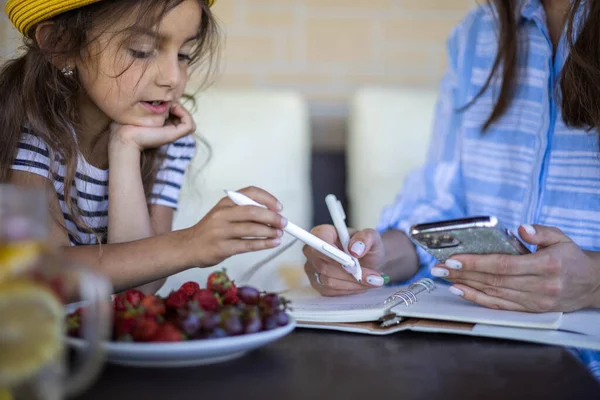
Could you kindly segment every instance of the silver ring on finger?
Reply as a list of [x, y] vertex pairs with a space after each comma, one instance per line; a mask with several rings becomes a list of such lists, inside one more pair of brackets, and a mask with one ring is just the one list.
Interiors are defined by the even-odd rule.
[[318, 284], [321, 285], [322, 285], [322, 283], [320, 277], [321, 274], [318, 272], [314, 272], [315, 279]]

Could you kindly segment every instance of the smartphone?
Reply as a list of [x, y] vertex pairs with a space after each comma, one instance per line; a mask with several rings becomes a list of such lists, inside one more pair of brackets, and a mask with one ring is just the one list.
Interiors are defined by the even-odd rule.
[[495, 216], [478, 216], [469, 218], [442, 221], [430, 223], [418, 224], [411, 227], [410, 236], [412, 241], [443, 263], [452, 256], [458, 254], [502, 254], [521, 255], [530, 253], [529, 249], [511, 232], [502, 225]]

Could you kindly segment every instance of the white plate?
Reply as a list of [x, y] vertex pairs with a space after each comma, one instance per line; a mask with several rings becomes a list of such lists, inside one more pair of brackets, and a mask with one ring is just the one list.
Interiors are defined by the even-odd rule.
[[[107, 361], [114, 364], [141, 367], [183, 367], [204, 365], [227, 361], [241, 356], [250, 351], [275, 341], [289, 334], [296, 327], [296, 322], [292, 317], [286, 326], [267, 331], [251, 334], [215, 339], [194, 340], [170, 343], [140, 343], [106, 342], [105, 347], [107, 354]], [[67, 343], [77, 349], [84, 349], [87, 345], [83, 339], [68, 337]]]

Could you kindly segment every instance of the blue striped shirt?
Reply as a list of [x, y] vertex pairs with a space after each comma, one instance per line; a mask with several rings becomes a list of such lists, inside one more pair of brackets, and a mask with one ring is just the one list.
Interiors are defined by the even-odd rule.
[[[71, 200], [78, 209], [84, 227], [71, 215], [71, 209], [65, 201], [64, 186], [66, 167], [61, 157], [29, 129], [25, 129], [21, 137], [15, 159], [10, 169], [41, 175], [52, 182], [64, 217], [69, 239], [72, 246], [97, 244], [98, 239], [104, 244], [108, 237], [109, 171], [92, 166], [83, 156], [79, 154], [77, 169], [71, 190]], [[185, 172], [196, 151], [196, 144], [193, 135], [188, 135], [160, 148], [164, 158], [158, 170], [149, 203], [176, 209]]]
[[[464, 112], [457, 112], [479, 93], [491, 71], [498, 50], [497, 39], [498, 26], [491, 7], [482, 6], [474, 10], [453, 30], [448, 41], [448, 69], [441, 84], [435, 118], [433, 135], [426, 162], [421, 168], [409, 174], [395, 203], [384, 209], [378, 228], [380, 232], [396, 229], [407, 232], [412, 224], [478, 215], [495, 215], [513, 232], [523, 223], [557, 226], [584, 250], [600, 251], [600, 162], [598, 132], [569, 128], [562, 118], [560, 105], [557, 101], [559, 75], [568, 53], [564, 33], [555, 54], [546, 23], [545, 11], [540, 0], [525, 0], [520, 13], [519, 30], [520, 52], [517, 85], [513, 100], [505, 114], [482, 134], [482, 125], [491, 113], [500, 90], [501, 76], [493, 80], [489, 89]], [[600, 353], [578, 349], [577, 353], [600, 380]], [[437, 261], [418, 247], [421, 266], [419, 272], [411, 281], [429, 276], [429, 270]]]

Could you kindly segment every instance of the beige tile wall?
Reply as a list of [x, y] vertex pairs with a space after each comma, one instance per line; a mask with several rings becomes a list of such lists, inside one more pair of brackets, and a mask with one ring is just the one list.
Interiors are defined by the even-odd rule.
[[348, 98], [355, 89], [363, 85], [403, 85], [427, 87], [436, 87], [445, 67], [445, 39], [452, 28], [473, 4], [473, 0], [218, 0], [214, 8], [216, 15], [221, 19], [227, 35], [223, 61], [223, 74], [218, 82], [221, 87], [260, 87], [289, 88], [301, 91], [310, 101], [313, 123], [315, 146], [320, 149], [338, 149], [343, 147]]
[[[343, 147], [348, 98], [356, 88], [365, 85], [405, 85], [435, 88], [443, 72], [445, 61], [444, 47], [447, 34], [473, 4], [473, 0], [217, 0], [214, 10], [222, 23], [227, 39], [224, 49], [222, 69], [217, 84], [222, 87], [254, 87], [287, 88], [302, 92], [309, 100], [312, 114], [315, 147], [319, 149], [339, 149]], [[5, 46], [0, 56], [6, 56], [13, 44], [14, 35], [6, 23], [2, 23], [0, 31]]]

